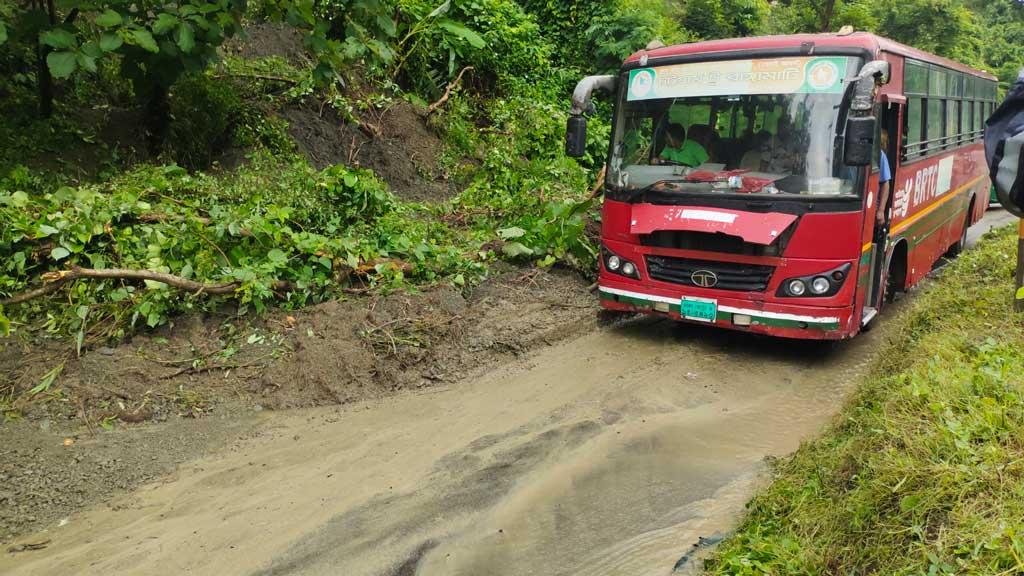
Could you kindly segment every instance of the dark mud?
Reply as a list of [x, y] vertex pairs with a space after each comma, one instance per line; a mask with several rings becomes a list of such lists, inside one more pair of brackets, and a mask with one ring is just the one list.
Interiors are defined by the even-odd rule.
[[423, 114], [407, 101], [395, 100], [381, 109], [366, 111], [359, 122], [347, 122], [334, 109], [311, 102], [282, 110], [280, 115], [289, 122], [288, 132], [301, 151], [320, 169], [335, 164], [353, 165], [371, 169], [388, 184], [391, 190], [404, 200], [419, 201], [442, 201], [457, 193], [457, 185], [449, 180], [439, 166], [444, 144], [440, 136], [429, 127]]

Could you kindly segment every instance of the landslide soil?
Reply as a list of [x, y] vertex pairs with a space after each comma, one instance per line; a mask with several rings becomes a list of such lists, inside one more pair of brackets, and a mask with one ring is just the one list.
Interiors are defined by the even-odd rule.
[[[287, 104], [275, 113], [288, 122], [288, 132], [300, 151], [318, 168], [339, 164], [368, 168], [385, 181], [393, 192], [406, 201], [439, 201], [449, 198], [458, 192], [458, 187], [439, 167], [444, 142], [427, 121], [426, 111], [404, 100], [373, 99], [376, 103], [357, 113], [358, 118], [346, 118], [330, 106], [311, 96], [300, 102]], [[303, 46], [301, 33], [287, 25], [259, 24], [247, 28], [246, 38], [231, 42], [225, 48], [226, 52], [248, 59], [279, 57], [300, 68], [310, 66], [309, 55]], [[350, 86], [348, 97], [354, 100], [367, 100], [358, 86]], [[234, 161], [227, 157], [221, 164], [230, 166]], [[237, 158], [239, 150], [227, 156]]]
[[267, 410], [346, 404], [389, 396], [399, 391], [452, 384], [476, 372], [508, 361], [534, 348], [545, 346], [596, 327], [597, 307], [581, 276], [563, 271], [546, 272], [508, 267], [466, 295], [448, 286], [418, 292], [324, 303], [297, 313], [276, 312], [261, 320], [196, 316], [180, 319], [174, 326], [135, 337], [118, 346], [95, 348], [75, 357], [69, 342], [0, 340], [0, 390], [25, 390], [62, 362], [65, 366], [50, 392], [19, 406], [23, 416], [0, 426], [0, 542], [6, 542], [173, 470], [178, 464], [254, 431]]

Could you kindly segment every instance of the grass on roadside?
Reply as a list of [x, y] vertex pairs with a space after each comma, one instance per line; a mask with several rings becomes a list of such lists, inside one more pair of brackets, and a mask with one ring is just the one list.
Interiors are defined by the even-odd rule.
[[1024, 574], [1024, 318], [1010, 312], [1015, 235], [1006, 229], [990, 234], [979, 246], [948, 267], [935, 284], [919, 296], [885, 346], [878, 365], [830, 430], [777, 465], [772, 484], [748, 505], [748, 516], [734, 536], [727, 540], [706, 567], [714, 574]]

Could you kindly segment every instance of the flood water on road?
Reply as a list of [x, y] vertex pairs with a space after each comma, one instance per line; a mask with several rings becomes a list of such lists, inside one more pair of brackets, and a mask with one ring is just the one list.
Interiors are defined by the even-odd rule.
[[726, 531], [739, 513], [766, 456], [786, 454], [824, 424], [866, 366], [881, 331], [835, 346], [774, 340], [645, 318], [548, 348], [522, 362], [452, 387], [336, 411], [277, 415], [274, 433], [230, 453], [220, 454], [184, 468], [174, 480], [140, 490], [116, 508], [91, 511], [61, 531], [47, 555], [7, 568], [17, 573], [156, 573], [165, 570], [206, 574], [489, 574], [667, 574], [700, 537]]

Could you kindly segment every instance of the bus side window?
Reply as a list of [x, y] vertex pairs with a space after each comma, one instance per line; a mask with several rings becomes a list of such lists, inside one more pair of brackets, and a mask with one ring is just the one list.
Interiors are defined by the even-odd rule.
[[913, 158], [920, 155], [920, 143], [922, 138], [923, 110], [924, 108], [922, 99], [918, 97], [909, 97], [904, 119], [903, 148], [903, 155], [904, 159]]

